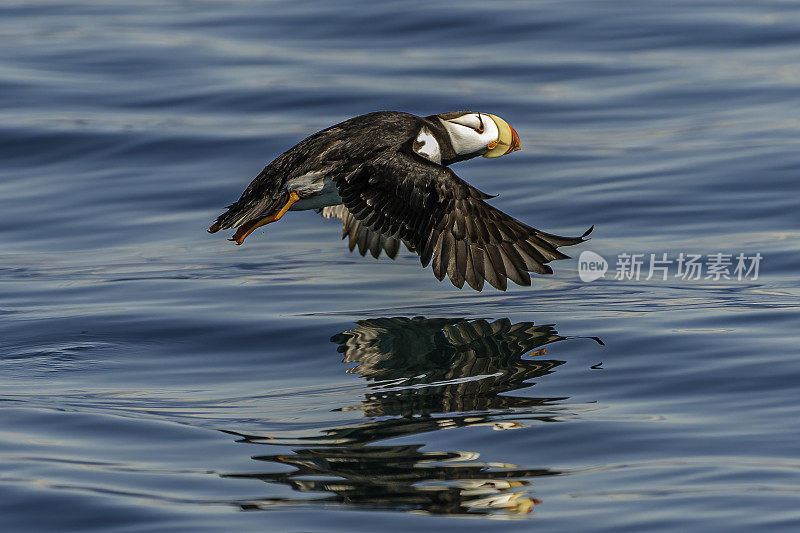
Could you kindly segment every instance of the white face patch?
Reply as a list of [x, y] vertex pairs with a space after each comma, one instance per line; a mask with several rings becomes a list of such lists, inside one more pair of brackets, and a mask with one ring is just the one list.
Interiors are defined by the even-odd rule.
[[421, 156], [440, 165], [441, 161], [441, 150], [438, 142], [428, 128], [424, 126], [419, 133], [413, 144], [412, 149]]
[[499, 131], [494, 121], [488, 114], [480, 113], [469, 113], [450, 120], [441, 120], [450, 137], [453, 148], [458, 155], [479, 154], [484, 152], [489, 144], [498, 139]]

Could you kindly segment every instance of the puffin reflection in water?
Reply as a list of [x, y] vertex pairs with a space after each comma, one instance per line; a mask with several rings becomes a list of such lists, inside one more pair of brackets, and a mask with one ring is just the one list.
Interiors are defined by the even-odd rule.
[[548, 262], [568, 257], [557, 248], [582, 243], [592, 228], [579, 237], [565, 237], [546, 233], [522, 223], [485, 202], [491, 197], [462, 180], [448, 166], [478, 156], [496, 158], [521, 149], [517, 132], [497, 115], [473, 112], [454, 112], [422, 117], [400, 112], [382, 111], [358, 116], [311, 135], [269, 163], [240, 196], [209, 228], [210, 233], [237, 227], [231, 240], [240, 245], [255, 229], [281, 219], [289, 210], [316, 210], [326, 217], [341, 218], [352, 250], [357, 243], [363, 255], [368, 250], [376, 257], [382, 251], [394, 258], [401, 242], [419, 256], [423, 266], [431, 264], [434, 275], [441, 281], [446, 276], [459, 289], [466, 283], [480, 292], [485, 281], [497, 289], [506, 291], [508, 279], [522, 286], [531, 285], [530, 273], [553, 274]]
[[[224, 430], [244, 443], [266, 445], [278, 450], [252, 457], [263, 465], [254, 471], [225, 474], [225, 477], [256, 479], [284, 485], [304, 494], [293, 497], [281, 491], [273, 497], [237, 502], [244, 509], [275, 509], [284, 506], [369, 509], [460, 516], [492, 515], [508, 517], [530, 513], [541, 501], [532, 494], [536, 480], [565, 474], [562, 470], [533, 465], [517, 465], [505, 455], [520, 438], [503, 441], [510, 432], [561, 420], [570, 409], [567, 396], [537, 396], [530, 389], [565, 363], [547, 351], [562, 341], [582, 338], [559, 334], [554, 325], [496, 319], [382, 317], [365, 319], [331, 338], [344, 364], [358, 363], [346, 371], [366, 380], [366, 390], [358, 403], [348, 401], [333, 411], [352, 414], [342, 426], [335, 423], [316, 432], [301, 424], [298, 432], [283, 426], [267, 433]], [[437, 437], [433, 432], [480, 427], [500, 431], [482, 451], [436, 449], [438, 444], [453, 444], [453, 437]], [[351, 417], [360, 410], [364, 419]], [[601, 344], [597, 337], [585, 337]], [[528, 460], [538, 461], [534, 453]]]

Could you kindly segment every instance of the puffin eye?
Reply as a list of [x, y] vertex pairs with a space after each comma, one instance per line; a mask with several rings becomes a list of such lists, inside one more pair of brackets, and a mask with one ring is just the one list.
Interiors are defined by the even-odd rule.
[[477, 129], [476, 127], [476, 130], [479, 134], [484, 132], [485, 128], [484, 129], [484, 124], [482, 118], [480, 114], [478, 114], [479, 121], [479, 125]]

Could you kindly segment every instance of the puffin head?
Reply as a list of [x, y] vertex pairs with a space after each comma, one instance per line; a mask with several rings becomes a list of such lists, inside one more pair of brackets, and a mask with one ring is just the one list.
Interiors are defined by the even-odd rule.
[[496, 115], [474, 112], [451, 112], [434, 116], [439, 119], [447, 132], [453, 149], [457, 155], [456, 160], [463, 160], [478, 156], [493, 158], [505, 155], [520, 149], [521, 145], [517, 132], [505, 121]]

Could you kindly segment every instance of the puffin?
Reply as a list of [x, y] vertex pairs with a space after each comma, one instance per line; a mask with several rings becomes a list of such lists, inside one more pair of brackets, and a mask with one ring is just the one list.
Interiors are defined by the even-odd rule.
[[341, 219], [344, 226], [343, 237], [349, 237], [351, 252], [357, 243], [361, 254], [396, 256], [401, 244], [419, 256], [423, 268], [431, 265], [434, 276], [441, 282], [446, 276], [459, 290], [465, 283], [478, 292], [486, 283], [503, 292], [508, 288], [507, 279], [521, 286], [531, 286], [531, 274], [553, 274], [549, 261], [569, 258], [557, 248], [583, 243], [594, 227], [577, 237], [566, 237], [539, 231], [486, 203], [492, 197], [459, 178], [449, 165], [476, 157], [497, 158], [521, 149], [518, 133], [504, 119], [489, 113], [457, 111], [422, 117], [399, 111], [380, 111], [361, 115], [314, 133], [274, 159], [255, 177], [236, 202], [228, 206], [208, 229], [210, 233], [236, 228], [231, 240], [240, 246], [255, 229], [280, 220], [288, 211], [315, 210], [324, 217]]

